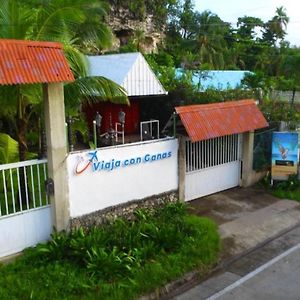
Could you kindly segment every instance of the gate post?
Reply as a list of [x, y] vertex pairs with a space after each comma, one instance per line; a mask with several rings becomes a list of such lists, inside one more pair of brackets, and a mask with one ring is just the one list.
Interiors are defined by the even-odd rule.
[[63, 83], [51, 83], [43, 85], [44, 110], [45, 118], [45, 125], [47, 141], [47, 147], [48, 169], [49, 178], [53, 180], [54, 189], [51, 191], [50, 200], [52, 211], [53, 224], [58, 231], [67, 229], [69, 222], [69, 196], [68, 179], [66, 159], [67, 155], [66, 135], [65, 124], [64, 94], [63, 87]]
[[253, 157], [254, 137], [254, 131], [250, 131], [243, 134], [243, 137], [242, 142], [243, 140], [242, 148], [242, 173], [241, 186], [246, 187], [251, 185], [251, 179], [253, 171]]
[[185, 144], [186, 140], [185, 137], [181, 136], [179, 136], [178, 163], [178, 168], [179, 188], [179, 200], [184, 202], [185, 200], [185, 186], [186, 168], [186, 149]]

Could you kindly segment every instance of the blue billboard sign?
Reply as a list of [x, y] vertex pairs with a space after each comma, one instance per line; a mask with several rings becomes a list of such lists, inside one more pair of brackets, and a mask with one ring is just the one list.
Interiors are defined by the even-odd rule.
[[297, 174], [298, 170], [298, 133], [290, 132], [274, 132], [272, 139], [272, 169], [271, 171], [272, 175], [272, 179], [279, 180], [287, 180], [289, 175]]

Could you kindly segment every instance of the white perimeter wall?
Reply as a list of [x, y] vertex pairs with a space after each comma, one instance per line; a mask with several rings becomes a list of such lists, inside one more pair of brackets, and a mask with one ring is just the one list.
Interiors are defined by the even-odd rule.
[[[82, 171], [87, 164], [88, 160], [93, 157], [90, 153], [95, 151], [94, 150], [79, 152], [70, 154], [67, 159], [70, 200], [70, 215], [72, 218], [84, 215], [111, 206], [131, 201], [178, 189], [178, 139], [169, 139], [146, 142], [135, 144], [128, 144], [120, 146], [107, 148], [97, 149], [97, 161], [94, 156], [93, 165], [91, 164], [80, 174], [75, 173]], [[112, 170], [107, 168], [113, 166], [113, 161], [115, 166]], [[96, 171], [93, 166], [99, 167]], [[156, 157], [156, 161], [151, 159]]]
[[25, 248], [34, 246], [38, 243], [48, 240], [52, 231], [51, 206], [47, 206], [45, 207], [39, 208], [27, 211], [13, 215], [1, 218], [0, 221], [0, 257], [4, 257], [21, 251]]

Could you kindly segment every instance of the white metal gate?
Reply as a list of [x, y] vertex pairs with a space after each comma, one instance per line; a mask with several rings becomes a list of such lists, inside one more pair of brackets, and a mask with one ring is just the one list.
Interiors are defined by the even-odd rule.
[[45, 187], [44, 183], [47, 178], [47, 160], [33, 160], [3, 165], [0, 165], [0, 257], [7, 256], [22, 251], [24, 248], [33, 246], [42, 241], [49, 239], [52, 229], [51, 208], [45, 191]]
[[235, 134], [192, 143], [189, 139], [186, 142], [186, 165], [185, 188], [185, 201], [187, 201], [234, 187], [239, 185], [240, 181], [240, 175], [241, 167], [240, 160], [241, 152], [240, 148], [241, 140], [241, 135]]

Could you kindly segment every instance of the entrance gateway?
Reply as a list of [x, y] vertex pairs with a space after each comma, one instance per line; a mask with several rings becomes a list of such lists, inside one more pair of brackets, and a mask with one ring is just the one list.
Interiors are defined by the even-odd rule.
[[[36, 160], [0, 165], [0, 257], [17, 253], [27, 247], [33, 246], [38, 243], [49, 238], [54, 225], [59, 230], [66, 229], [64, 215], [68, 214], [68, 203], [66, 183], [66, 148], [64, 102], [63, 83], [75, 80], [62, 50], [62, 45], [54, 42], [48, 42], [17, 40], [10, 39], [6, 40], [0, 39], [0, 86], [31, 84], [43, 84], [43, 90], [44, 110], [48, 160]], [[47, 188], [47, 192], [44, 183], [49, 178]], [[55, 189], [50, 188], [54, 183]], [[17, 94], [21, 90], [17, 89]]]
[[248, 164], [247, 158], [247, 146], [243, 147], [243, 137], [250, 133], [249, 132], [259, 128], [267, 127], [268, 123], [256, 105], [255, 100], [242, 100], [211, 104], [183, 106], [175, 108], [178, 115], [188, 137], [183, 137], [181, 143], [181, 151], [185, 152], [180, 164], [180, 182], [182, 182], [179, 193], [181, 198], [187, 201], [235, 187], [240, 185], [247, 172], [242, 172]]

